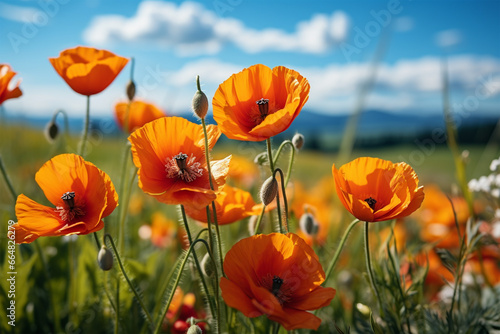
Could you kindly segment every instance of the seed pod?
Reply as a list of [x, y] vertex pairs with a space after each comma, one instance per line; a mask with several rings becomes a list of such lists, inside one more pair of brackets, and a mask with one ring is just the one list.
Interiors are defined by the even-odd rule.
[[208, 101], [207, 97], [203, 91], [201, 91], [199, 80], [199, 76], [197, 76], [197, 85], [198, 89], [196, 93], [194, 95], [192, 101], [192, 109], [195, 114], [202, 119], [204, 119], [207, 113], [208, 109]]
[[194, 324], [192, 325], [191, 325], [187, 332], [187, 334], [201, 334], [203, 333], [200, 327]]
[[304, 213], [301, 217], [299, 221], [299, 225], [302, 231], [307, 234], [311, 236], [315, 236], [318, 232], [319, 228], [319, 225], [313, 215], [309, 213]]
[[133, 80], [130, 80], [127, 85], [126, 89], [126, 93], [129, 100], [130, 101], [132, 101], [134, 99], [136, 91], [136, 86]]
[[268, 163], [268, 153], [266, 152], [260, 152], [254, 159], [254, 163], [258, 165], [263, 166], [263, 165]]
[[260, 197], [263, 204], [267, 206], [268, 205], [275, 199], [278, 193], [278, 183], [275, 178], [271, 176], [264, 182], [261, 188], [260, 193]]
[[49, 142], [53, 142], [57, 137], [59, 132], [59, 128], [57, 124], [53, 121], [51, 120], [47, 125], [45, 128], [44, 133], [46, 137]]
[[112, 268], [113, 264], [113, 256], [111, 252], [104, 244], [98, 254], [98, 263], [101, 269], [105, 271], [109, 271]]
[[303, 147], [304, 143], [304, 137], [302, 134], [298, 133], [297, 133], [293, 136], [292, 141], [292, 143], [297, 150], [299, 150]]

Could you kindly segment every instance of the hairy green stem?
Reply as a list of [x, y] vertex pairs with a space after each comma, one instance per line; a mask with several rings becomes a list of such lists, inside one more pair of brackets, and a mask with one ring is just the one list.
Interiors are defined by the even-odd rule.
[[[153, 321], [151, 316], [148, 311], [134, 286], [127, 275], [122, 263], [121, 259], [111, 235], [107, 234], [104, 235], [104, 239], [106, 242], [106, 237], [113, 249], [114, 254], [117, 260], [122, 273], [128, 284], [130, 288], [134, 294], [141, 307], [142, 310], [146, 316], [148, 321], [152, 326], [153, 322]], [[119, 301], [116, 302], [119, 303]]]
[[84, 157], [86, 145], [88, 137], [88, 135], [90, 124], [90, 95], [87, 96], [86, 112], [84, 122], [84, 126], [82, 136], [79, 145], [78, 151], [78, 155]]
[[382, 315], [383, 313], [382, 303], [381, 301], [379, 292], [374, 278], [372, 266], [370, 257], [369, 240], [369, 222], [365, 222], [364, 229], [365, 252], [365, 256], [366, 264], [370, 282], [375, 293], [378, 302], [380, 307], [380, 311]]
[[161, 330], [161, 326], [172, 300], [175, 293], [176, 287], [178, 286], [185, 266], [191, 253], [195, 254], [194, 247], [198, 242], [202, 242], [206, 247], [208, 252], [210, 250], [209, 246], [205, 240], [201, 239], [197, 239], [191, 243], [186, 255], [182, 262], [177, 276], [173, 286], [172, 291], [166, 304], [160, 314], [159, 320], [153, 333], [159, 333]]
[[270, 165], [271, 173], [272, 175], [274, 172], [274, 162], [273, 158], [271, 142], [270, 138], [269, 138], [267, 139], [266, 140], [267, 146], [267, 150], [269, 165]]
[[261, 212], [256, 223], [254, 231], [254, 235], [258, 233], [261, 223], [263, 219], [263, 217], [265, 213], [266, 206], [263, 204]]
[[[276, 173], [279, 173], [281, 178], [281, 185], [283, 198], [285, 209], [285, 228], [287, 234], [289, 229], [288, 226], [288, 207], [286, 193], [284, 178], [283, 172], [280, 168], [276, 168], [273, 176], [275, 177]], [[279, 198], [278, 197], [279, 193], [278, 191], [277, 198], [277, 206], [279, 215], [280, 229], [280, 234], [284, 232], [281, 232], [282, 228], [281, 219], [281, 214]]]
[[291, 149], [289, 162], [286, 177], [285, 184], [285, 188], [288, 184], [291, 176], [291, 173], [294, 161], [296, 149], [292, 142], [289, 140], [284, 140], [278, 149], [274, 158], [274, 165], [276, 165], [282, 150], [283, 149], [285, 145], [289, 145]]
[[[211, 296], [210, 295], [210, 291], [208, 290], [208, 286], [206, 282], [205, 277], [201, 268], [201, 266], [198, 258], [196, 252], [193, 252], [193, 257], [195, 261], [195, 264], [197, 269], [204, 289], [207, 295], [211, 309], [212, 315], [214, 315], [216, 307], [213, 305]], [[193, 240], [188, 223], [188, 222], [184, 207], [183, 205], [180, 205], [181, 213], [190, 245], [194, 244], [193, 243]], [[218, 278], [216, 282], [218, 286]], [[218, 296], [215, 297], [218, 298]]]
[[[203, 131], [204, 131], [204, 136], [205, 154], [208, 174], [211, 190], [214, 190], [214, 184], [213, 186], [211, 167], [210, 162], [208, 138], [205, 120], [204, 118], [201, 118]], [[223, 256], [222, 247], [219, 228], [218, 224], [217, 215], [215, 204], [212, 200], [212, 207], [214, 223], [216, 231], [216, 235], [219, 257], [221, 267], [222, 275], [225, 276], [223, 265]], [[197, 82], [199, 88], [199, 76]], [[208, 233], [212, 233], [210, 229]]]
[[5, 182], [15, 202], [16, 198], [17, 200], [17, 196], [16, 192], [8, 175], [1, 156], [0, 154], [0, 169]]
[[325, 274], [325, 278], [324, 282], [326, 283], [328, 280], [339, 258], [346, 241], [350, 233], [359, 221], [358, 219], [354, 219], [350, 224], [345, 231], [342, 237], [339, 245], [336, 250], [335, 254], [333, 256], [332, 261], [331, 261]]

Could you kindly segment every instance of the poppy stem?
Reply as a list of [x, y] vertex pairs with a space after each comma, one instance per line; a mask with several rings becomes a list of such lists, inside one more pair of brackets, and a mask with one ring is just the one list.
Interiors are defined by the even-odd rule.
[[[151, 316], [147, 310], [139, 294], [127, 275], [122, 263], [121, 259], [117, 250], [115, 244], [111, 235], [105, 233], [104, 237], [104, 241], [106, 241], [106, 237], [108, 239], [110, 244], [113, 249], [114, 254], [122, 273], [128, 284], [130, 288], [134, 294], [142, 309], [147, 318], [148, 321], [152, 326], [153, 322]], [[119, 303], [119, 301], [116, 302]]]
[[271, 174], [275, 173], [274, 172], [274, 162], [272, 153], [272, 149], [270, 137], [266, 139], [267, 147], [268, 159], [271, 170]]
[[[284, 183], [284, 177], [283, 172], [280, 168], [276, 168], [276, 169], [273, 176], [275, 177], [276, 173], [279, 173], [281, 178], [281, 185], [283, 198], [285, 209], [285, 228], [287, 234], [289, 230], [288, 225], [288, 206], [287, 202], [285, 185], [286, 181]], [[282, 230], [281, 221], [281, 216], [280, 203], [278, 197], [277, 199], [278, 213], [279, 213], [280, 221], [280, 232], [283, 233], [281, 230]], [[279, 192], [278, 191], [277, 198], [279, 195]]]
[[2, 175], [9, 190], [14, 200], [14, 202], [17, 198], [17, 194], [8, 175], [1, 156], [0, 154], [0, 168]]
[[369, 241], [369, 222], [365, 222], [364, 229], [365, 252], [365, 256], [366, 264], [370, 282], [375, 293], [377, 300], [379, 304], [381, 314], [383, 314], [382, 302], [381, 301], [379, 292], [375, 282], [372, 267], [370, 256]]
[[282, 150], [286, 145], [289, 145], [291, 149], [290, 158], [286, 176], [285, 184], [285, 188], [287, 186], [291, 176], [291, 171], [293, 166], [295, 155], [296, 149], [291, 140], [286, 140], [282, 142], [282, 143], [279, 147], [274, 158], [274, 165], [276, 165]]
[[[207, 299], [210, 301], [211, 300], [210, 295], [206, 281], [198, 258], [196, 252], [193, 252], [193, 257], [204, 289], [207, 295]], [[193, 245], [193, 241], [184, 207], [181, 203], [180, 208], [183, 221], [190, 246]], [[218, 287], [219, 283], [218, 278], [218, 271], [216, 271], [216, 286]], [[215, 314], [212, 303], [210, 303], [212, 314]], [[218, 293], [216, 296], [217, 304], [218, 306]], [[195, 240], [203, 240], [197, 238]], [[198, 233], [197, 237], [200, 235]], [[210, 234], [210, 231], [207, 232]]]
[[271, 334], [278, 334], [280, 330], [280, 326], [281, 327], [279, 323], [278, 322], [274, 322], [271, 332]]
[[345, 231], [343, 236], [342, 237], [339, 245], [326, 272], [324, 282], [326, 283], [328, 280], [339, 258], [346, 241], [351, 231], [354, 227], [361, 220], [355, 219], [350, 224]]
[[78, 155], [84, 157], [85, 152], [85, 148], [88, 136], [89, 129], [90, 123], [90, 95], [87, 96], [86, 112], [84, 122], [84, 126], [82, 136], [79, 145], [78, 151]]
[[[164, 307], [161, 313], [155, 329], [154, 333], [160, 333], [163, 322], [173, 298], [176, 289], [179, 284], [183, 271], [188, 259], [192, 251], [195, 256], [194, 247], [198, 242], [202, 242], [206, 247], [210, 255], [210, 248], [207, 242], [203, 239], [197, 239], [191, 243], [189, 248], [182, 262], [177, 276], [172, 288], [172, 291], [167, 302]], [[218, 315], [217, 320], [218, 322], [220, 318]], [[215, 265], [215, 271], [217, 269]], [[217, 270], [215, 274], [217, 275]]]
[[[205, 153], [207, 168], [209, 179], [210, 186], [211, 190], [214, 190], [214, 185], [213, 185], [211, 168], [210, 161], [208, 138], [205, 119], [201, 117], [202, 126], [204, 134]], [[216, 232], [216, 236], [220, 263], [222, 274], [225, 277], [223, 266], [223, 255], [220, 235], [215, 204], [212, 200], [212, 207], [214, 223]], [[209, 235], [213, 232], [209, 229]], [[197, 82], [199, 88], [199, 79]]]
[[264, 204], [261, 211], [261, 212], [256, 223], [254, 231], [254, 235], [258, 234], [259, 229], [264, 215], [266, 206]]

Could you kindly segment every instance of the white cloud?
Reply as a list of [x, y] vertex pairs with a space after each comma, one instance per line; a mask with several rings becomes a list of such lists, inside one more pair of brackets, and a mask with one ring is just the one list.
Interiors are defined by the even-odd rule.
[[[381, 64], [378, 69], [375, 87], [366, 100], [366, 108], [399, 112], [407, 110], [435, 112], [441, 110], [441, 59], [436, 56], [409, 60], [402, 60], [393, 64]], [[205, 58], [190, 62], [173, 71], [165, 72], [161, 68], [143, 67], [136, 66], [135, 79], [138, 91], [137, 97], [157, 104], [169, 114], [179, 114], [190, 110], [191, 100], [196, 89], [195, 78], [200, 75], [202, 87], [210, 101], [219, 85], [231, 75], [240, 71], [248, 65], [224, 62], [214, 58]], [[298, 71], [309, 80], [311, 87], [310, 96], [305, 109], [326, 113], [347, 113], [353, 110], [361, 85], [366, 82], [370, 68], [368, 63], [350, 63], [345, 65], [333, 64], [322, 67], [298, 67], [288, 66]], [[462, 102], [465, 98], [479, 94], [481, 106], [492, 107], [500, 94], [500, 59], [467, 55], [449, 57], [448, 64], [453, 102]], [[26, 114], [41, 116], [61, 108], [66, 110], [75, 117], [82, 117], [84, 109], [84, 98], [73, 92], [62, 82], [60, 86], [35, 87], [22, 85], [24, 95], [20, 98], [7, 101], [7, 110], [22, 111]], [[91, 98], [91, 116], [113, 117], [113, 108], [116, 101], [125, 98], [124, 89], [127, 80], [127, 76], [122, 76], [105, 91]]]
[[232, 44], [249, 53], [255, 53], [265, 51], [292, 51], [317, 54], [325, 52], [333, 48], [346, 37], [349, 25], [349, 19], [345, 13], [338, 11], [330, 15], [320, 14], [313, 16], [310, 20], [299, 22], [294, 32], [290, 33], [280, 29], [266, 28], [258, 30], [247, 27], [240, 20], [219, 17], [212, 11], [205, 9], [201, 4], [193, 2], [184, 2], [178, 5], [170, 2], [154, 1], [144, 1], [139, 4], [136, 14], [129, 18], [118, 15], [102, 15], [94, 18], [82, 35], [86, 43], [103, 46], [114, 43], [149, 44], [167, 48], [172, 48], [183, 55], [210, 54], [215, 54], [225, 45]]
[[4, 3], [0, 3], [0, 17], [9, 20], [24, 23], [36, 23], [41, 20], [43, 21], [47, 20], [47, 16], [40, 10], [36, 8], [30, 7], [19, 6], [6, 4]]

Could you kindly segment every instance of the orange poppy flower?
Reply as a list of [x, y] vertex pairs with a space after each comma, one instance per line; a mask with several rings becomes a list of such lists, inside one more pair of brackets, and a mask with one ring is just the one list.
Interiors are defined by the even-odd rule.
[[373, 222], [390, 220], [407, 216], [419, 208], [424, 198], [423, 186], [418, 187], [418, 177], [412, 168], [404, 162], [396, 163], [376, 158], [362, 157], [342, 166], [338, 171], [333, 164], [332, 169], [337, 194], [345, 208], [358, 219], [362, 221]]
[[59, 57], [55, 58], [48, 58], [52, 65], [57, 72], [75, 92], [87, 96], [98, 94], [108, 87], [114, 80], [127, 63], [128, 59], [116, 55], [106, 50], [101, 50], [93, 48], [80, 46], [75, 48], [65, 50], [60, 53]]
[[325, 278], [325, 274], [312, 248], [305, 243], [303, 239], [292, 233], [285, 234], [273, 233], [268, 235], [256, 235], [237, 242], [226, 255], [223, 266], [228, 279], [221, 278], [220, 285], [223, 298], [228, 305], [239, 310], [246, 316], [252, 318], [265, 314], [270, 319], [278, 322], [287, 330], [305, 328], [317, 330], [322, 320], [307, 311], [327, 306], [335, 296], [336, 290], [332, 288], [325, 288], [320, 286]]
[[54, 236], [78, 234], [86, 234], [100, 230], [104, 225], [102, 218], [109, 216], [117, 206], [118, 196], [109, 176], [91, 163], [86, 161], [82, 157], [72, 154], [62, 154], [53, 158], [43, 165], [36, 174], [35, 179], [47, 198], [55, 207], [41, 205], [22, 194], [17, 197], [15, 209], [18, 220], [16, 227], [16, 243], [29, 243], [41, 236]]
[[[253, 215], [260, 215], [262, 208], [262, 204], [257, 205], [249, 192], [240, 189], [225, 185], [222, 191], [217, 196], [215, 203], [218, 224], [221, 225], [232, 223]], [[206, 210], [201, 210], [191, 207], [186, 207], [186, 214], [192, 218], [201, 222], [207, 223], [207, 219]]]
[[144, 225], [140, 227], [139, 232], [139, 236], [144, 239], [151, 239], [152, 244], [158, 247], [163, 248], [170, 247], [176, 235], [177, 231], [177, 224], [173, 221], [167, 218], [164, 213], [157, 211], [152, 214], [151, 218], [152, 222], [151, 225]]
[[9, 99], [16, 98], [22, 95], [22, 91], [19, 87], [20, 83], [20, 80], [16, 83], [13, 89], [9, 88], [10, 82], [17, 73], [12, 70], [10, 66], [6, 64], [0, 64], [0, 105], [5, 101]]
[[314, 243], [321, 245], [325, 243], [328, 237], [330, 229], [330, 223], [337, 214], [337, 211], [331, 209], [330, 204], [322, 194], [314, 189], [307, 191], [300, 182], [293, 182], [294, 189], [293, 196], [290, 200], [291, 204], [291, 211], [300, 222], [302, 221], [305, 214], [310, 216], [315, 224], [315, 233], [311, 234], [303, 230], [304, 226], [299, 224], [300, 228], [296, 233], [302, 238], [310, 245]]
[[257, 165], [251, 160], [246, 157], [238, 155], [233, 154], [231, 160], [229, 170], [228, 179], [233, 182], [237, 186], [246, 189], [251, 188], [259, 177], [259, 171]]
[[444, 192], [442, 192], [438, 186], [432, 184], [426, 187], [426, 196], [422, 204], [422, 208], [418, 212], [417, 217], [422, 224], [420, 235], [423, 241], [435, 243], [436, 248], [450, 248], [459, 247], [460, 244], [459, 235], [456, 228], [455, 219], [455, 214], [459, 225], [460, 233], [465, 233], [465, 225], [470, 215], [467, 204], [464, 198], [460, 197], [452, 197], [450, 201]]
[[[204, 136], [202, 126], [193, 123], [179, 117], [164, 117], [148, 123], [134, 132], [129, 138], [132, 145], [133, 160], [138, 170], [139, 187], [146, 193], [154, 197], [159, 201], [168, 204], [180, 204], [201, 209], [216, 199], [216, 195], [225, 183], [228, 172], [230, 157], [220, 160], [211, 162], [212, 179], [215, 191], [211, 190], [208, 175], [204, 150]], [[221, 133], [217, 126], [208, 124], [207, 129], [208, 140], [210, 149], [214, 146]]]
[[[128, 112], [128, 122], [127, 124], [128, 130], [124, 130], [131, 133], [145, 124], [158, 118], [166, 116], [165, 113], [155, 106], [155, 105], [141, 101], [135, 100], [131, 102], [129, 111]], [[125, 119], [126, 113], [127, 115], [128, 102], [120, 102], [115, 105], [115, 117], [119, 126], [123, 129], [124, 127]]]
[[219, 86], [213, 98], [213, 115], [221, 130], [229, 138], [238, 140], [257, 141], [262, 141], [286, 130], [298, 115], [308, 98], [310, 88], [308, 80], [295, 71], [282, 66], [271, 69], [265, 65], [257, 64], [231, 76]]

